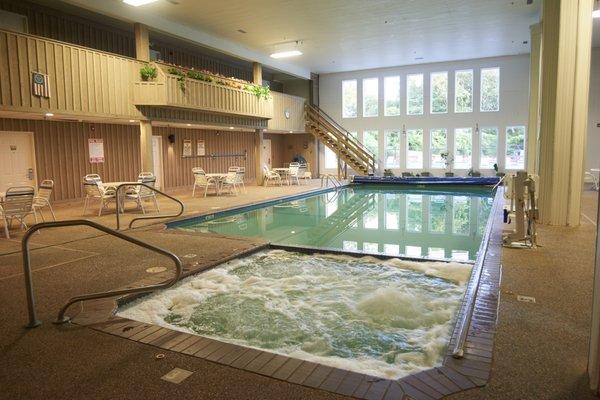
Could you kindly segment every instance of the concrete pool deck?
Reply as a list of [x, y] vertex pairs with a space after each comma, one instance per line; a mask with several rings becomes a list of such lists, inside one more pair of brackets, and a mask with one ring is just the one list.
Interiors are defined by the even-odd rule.
[[[32, 251], [38, 308], [44, 324], [33, 330], [22, 329], [26, 319], [20, 257], [18, 241], [3, 245], [0, 257], [0, 297], [4, 302], [0, 344], [4, 364], [0, 374], [0, 383], [7, 398], [162, 398], [174, 396], [181, 398], [248, 399], [320, 399], [347, 398], [326, 391], [309, 388], [127, 340], [73, 325], [59, 326], [51, 324], [59, 308], [71, 296], [91, 291], [113, 289], [150, 277], [145, 271], [148, 267], [169, 265], [149, 252], [127, 245], [114, 245], [121, 242], [104, 235], [91, 235], [73, 228], [75, 232], [49, 234], [44, 232], [33, 240], [40, 248]], [[583, 218], [581, 228], [540, 227], [540, 241], [543, 246], [535, 250], [504, 250], [504, 270], [500, 316], [490, 382], [487, 386], [455, 395], [450, 398], [536, 399], [549, 398], [595, 398], [586, 388], [585, 369], [590, 302], [594, 238], [594, 226]], [[207, 263], [259, 245], [259, 241], [217, 237], [189, 238], [164, 232], [159, 225], [133, 230], [130, 234], [172, 250], [184, 260], [191, 248], [202, 248], [197, 253]], [[178, 386], [159, 379], [175, 367], [195, 372]], [[247, 196], [226, 198], [233, 205], [265, 199], [264, 188], [250, 188]], [[595, 220], [595, 193], [586, 193], [583, 213]], [[207, 212], [212, 207], [223, 207], [224, 198], [197, 200]], [[312, 186], [282, 188], [281, 192], [268, 190], [268, 194], [286, 194], [318, 187]], [[516, 302], [516, 294], [536, 296], [536, 304]], [[164, 353], [166, 358], [156, 359], [156, 353]], [[77, 216], [73, 208], [63, 212]], [[104, 217], [114, 223], [114, 215]], [[546, 285], [530, 285], [543, 281]]]

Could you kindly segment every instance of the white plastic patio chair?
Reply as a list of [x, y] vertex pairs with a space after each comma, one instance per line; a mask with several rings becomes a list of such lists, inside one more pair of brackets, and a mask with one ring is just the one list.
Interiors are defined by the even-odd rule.
[[[152, 201], [157, 212], [160, 212], [155, 191], [145, 186], [131, 186], [126, 192], [125, 196], [123, 199], [123, 204], [127, 201], [132, 201], [136, 203], [137, 207], [141, 209], [144, 215], [146, 212], [143, 203], [148, 200]], [[153, 173], [147, 172], [143, 172], [138, 175], [138, 182], [143, 183], [151, 187], [155, 186], [156, 178]]]
[[295, 179], [296, 184], [300, 185], [299, 178], [299, 173], [300, 167], [299, 163], [290, 163], [288, 177], [289, 181], [293, 184]]
[[237, 195], [237, 186], [238, 184], [237, 171], [231, 171], [233, 172], [229, 172], [222, 183], [222, 189], [228, 188], [231, 194], [233, 194]]
[[24, 219], [32, 213], [37, 224], [37, 217], [34, 211], [33, 202], [35, 192], [33, 187], [27, 186], [22, 186], [20, 187], [12, 187], [7, 189], [4, 200], [0, 207], [0, 217], [4, 222], [5, 237], [10, 240], [9, 228], [12, 224], [13, 218], [20, 222], [21, 226], [25, 229], [28, 229]]
[[204, 197], [206, 197], [209, 188], [214, 186], [217, 196], [219, 193], [219, 184], [215, 179], [207, 177], [204, 170], [197, 167], [192, 169], [194, 176], [194, 182], [192, 194], [194, 198], [195, 194], [196, 187], [204, 188]]
[[306, 164], [300, 164], [296, 172], [296, 179], [298, 183], [299, 184], [300, 184], [300, 180], [305, 178], [305, 175], [307, 168]]
[[236, 178], [237, 176], [238, 183], [237, 181], [238, 186], [241, 186], [241, 191], [243, 190], [244, 193], [247, 193], [247, 191], [245, 187], [245, 167], [238, 167], [237, 173]]
[[52, 216], [52, 220], [56, 221], [56, 218], [53, 209], [51, 205], [51, 195], [53, 190], [54, 184], [53, 180], [47, 179], [42, 181], [38, 188], [37, 194], [33, 200], [33, 208], [35, 213], [39, 212], [39, 213], [43, 222], [45, 220], [42, 209], [48, 207]]
[[267, 186], [269, 181], [273, 181], [278, 182], [281, 187], [282, 184], [282, 180], [281, 176], [277, 172], [269, 170], [268, 166], [267, 165], [263, 165], [263, 173], [264, 185]]

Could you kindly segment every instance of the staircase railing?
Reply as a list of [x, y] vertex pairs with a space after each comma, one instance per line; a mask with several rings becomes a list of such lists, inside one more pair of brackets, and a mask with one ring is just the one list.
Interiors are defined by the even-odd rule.
[[27, 328], [33, 328], [38, 326], [42, 323], [38, 320], [35, 308], [35, 300], [33, 288], [32, 274], [30, 262], [29, 239], [39, 229], [72, 226], [88, 226], [106, 233], [133, 244], [147, 249], [167, 257], [171, 259], [175, 264], [176, 272], [174, 277], [164, 282], [153, 285], [102, 292], [91, 293], [73, 297], [60, 309], [56, 323], [63, 323], [68, 322], [69, 318], [65, 318], [65, 313], [70, 306], [76, 302], [94, 299], [104, 298], [135, 293], [145, 293], [160, 289], [168, 288], [179, 280], [183, 271], [182, 263], [176, 255], [168, 251], [122, 233], [92, 221], [86, 220], [68, 220], [62, 221], [43, 222], [33, 225], [24, 235], [21, 241], [24, 273], [28, 308], [29, 322]]
[[307, 117], [315, 123], [324, 127], [326, 132], [332, 136], [332, 139], [337, 139], [337, 147], [341, 146], [352, 153], [360, 161], [362, 161], [367, 172], [370, 170], [374, 173], [376, 169], [377, 162], [374, 155], [359, 141], [352, 136], [351, 133], [344, 128], [331, 117], [317, 106], [307, 104], [306, 107]]

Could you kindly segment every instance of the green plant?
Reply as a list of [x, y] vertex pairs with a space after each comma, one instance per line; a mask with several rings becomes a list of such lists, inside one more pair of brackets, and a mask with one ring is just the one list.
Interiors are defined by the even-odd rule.
[[440, 157], [443, 159], [446, 166], [449, 170], [451, 170], [454, 159], [454, 157], [448, 152], [442, 152], [441, 154], [440, 152]]
[[177, 77], [178, 84], [180, 88], [184, 93], [186, 89], [185, 82], [185, 80], [186, 74], [182, 71], [176, 68], [171, 67], [166, 71], [170, 74], [178, 76]]
[[496, 163], [494, 163], [493, 167], [495, 171], [496, 172], [500, 171], [498, 169], [498, 164]]
[[265, 86], [259, 85], [245, 85], [244, 90], [254, 93], [258, 98], [269, 99], [270, 97], [270, 88]]
[[148, 64], [147, 64], [140, 69], [140, 76], [143, 81], [147, 81], [152, 80], [156, 78], [158, 73], [157, 68]]

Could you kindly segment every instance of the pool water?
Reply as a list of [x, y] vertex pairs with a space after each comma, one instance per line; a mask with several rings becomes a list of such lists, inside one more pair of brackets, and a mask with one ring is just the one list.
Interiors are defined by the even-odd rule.
[[444, 187], [437, 189], [417, 189], [413, 187], [385, 185], [354, 185], [341, 190], [314, 195], [280, 204], [264, 206], [241, 212], [225, 212], [178, 223], [174, 228], [199, 232], [210, 232], [227, 235], [258, 237], [282, 245], [341, 250], [360, 253], [462, 261], [475, 260], [493, 202], [493, 193], [489, 188], [473, 187]]
[[393, 379], [441, 364], [452, 329], [452, 325], [470, 275], [471, 265], [452, 262], [419, 262], [396, 259], [381, 260], [370, 256], [357, 257], [321, 254], [308, 255], [280, 250], [270, 250], [229, 262], [208, 271], [185, 279], [172, 288], [132, 302], [117, 312], [120, 316], [241, 345], [253, 347], [348, 370]]

